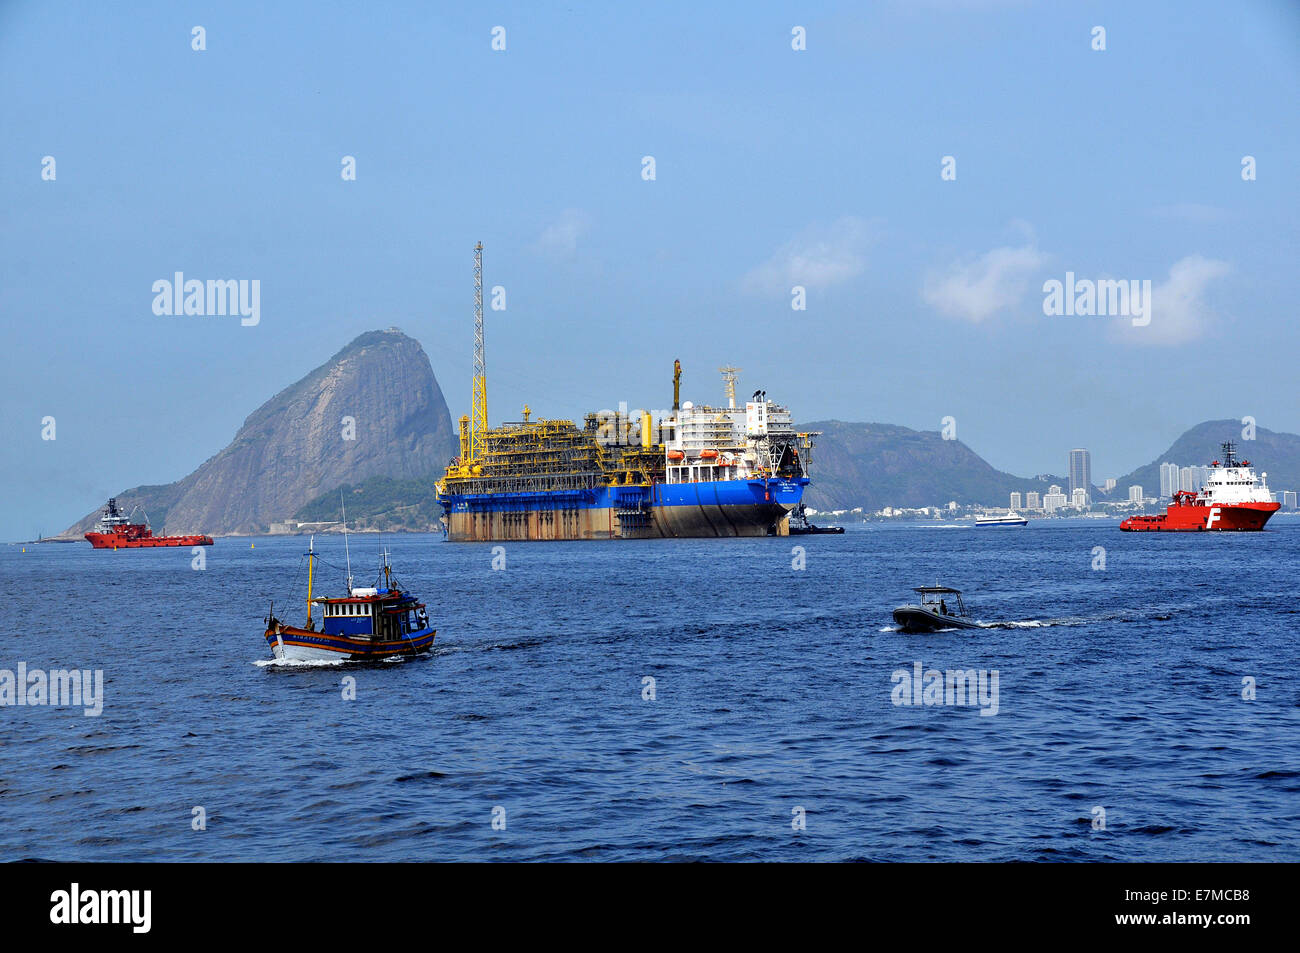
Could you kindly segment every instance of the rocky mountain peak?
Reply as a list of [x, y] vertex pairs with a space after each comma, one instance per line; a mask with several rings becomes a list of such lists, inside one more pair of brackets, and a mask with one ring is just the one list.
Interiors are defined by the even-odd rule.
[[[230, 444], [181, 481], [164, 486], [140, 487], [117, 494], [124, 506], [143, 505], [153, 521], [155, 532], [202, 532], [218, 534], [265, 531], [271, 521], [290, 517], [309, 501], [341, 485], [378, 477], [434, 479], [456, 450], [456, 436], [445, 401], [422, 345], [396, 328], [364, 332], [327, 361], [250, 413]], [[98, 509], [66, 532], [77, 536], [98, 519]]]

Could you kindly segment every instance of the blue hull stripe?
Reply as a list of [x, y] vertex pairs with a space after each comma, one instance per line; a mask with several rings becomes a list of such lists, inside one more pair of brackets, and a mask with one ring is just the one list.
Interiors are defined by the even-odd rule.
[[791, 508], [799, 503], [809, 478], [803, 477], [792, 480], [769, 479], [714, 481], [674, 484], [655, 484], [649, 487], [615, 487], [545, 492], [469, 494], [447, 494], [439, 499], [448, 512], [488, 511], [493, 512], [530, 511], [560, 509], [621, 509], [649, 504], [656, 507], [749, 506], [772, 502]]

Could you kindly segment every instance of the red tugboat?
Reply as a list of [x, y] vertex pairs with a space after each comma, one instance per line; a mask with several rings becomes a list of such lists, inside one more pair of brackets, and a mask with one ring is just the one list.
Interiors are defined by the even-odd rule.
[[212, 537], [199, 534], [175, 536], [154, 536], [146, 521], [145, 523], [132, 523], [130, 517], [121, 513], [115, 498], [110, 498], [100, 521], [98, 531], [87, 532], [84, 537], [97, 549], [172, 547], [185, 547], [214, 545]]
[[1235, 461], [1235, 445], [1229, 441], [1221, 445], [1223, 461], [1213, 460], [1209, 480], [1199, 492], [1177, 491], [1164, 516], [1134, 516], [1122, 522], [1119, 529], [1127, 531], [1183, 532], [1206, 531], [1259, 531], [1281, 504], [1274, 501], [1266, 483], [1266, 473], [1262, 479], [1257, 478], [1248, 460]]

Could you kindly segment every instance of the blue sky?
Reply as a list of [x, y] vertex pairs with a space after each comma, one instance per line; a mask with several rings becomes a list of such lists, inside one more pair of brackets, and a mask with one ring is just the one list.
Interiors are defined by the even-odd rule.
[[[1090, 3], [935, 0], [839, 4], [335, 4], [54, 4], [0, 2], [0, 304], [5, 328], [0, 540], [57, 532], [119, 489], [180, 478], [227, 443], [248, 413], [365, 330], [397, 325], [425, 345], [454, 417], [469, 411], [473, 242], [485, 242], [485, 285], [506, 287], [507, 310], [488, 313], [489, 406], [493, 420], [516, 419], [523, 404], [554, 418], [618, 405], [668, 406], [672, 359], [683, 360], [685, 397], [720, 399], [719, 364], [740, 365], [742, 392], [762, 387], [804, 419], [880, 421], [933, 430], [953, 415], [961, 439], [1003, 470], [1062, 473], [1070, 447], [1090, 447], [1098, 480], [1146, 462], [1203, 418], [1252, 416], [1267, 429], [1300, 431], [1295, 369], [1300, 213], [1300, 10], [1294, 2]], [[1066, 274], [1153, 282], [1152, 325], [1136, 329], [1126, 317], [1044, 316], [1042, 283]], [[174, 274], [261, 281], [261, 319], [154, 315], [152, 282]], [[807, 310], [791, 310], [793, 285], [807, 288]], [[42, 417], [56, 417], [57, 440], [41, 440]], [[791, 49], [792, 27], [806, 28], [806, 50]], [[356, 181], [340, 177], [345, 155], [356, 157]], [[956, 157], [956, 180], [940, 178], [945, 155]], [[206, 50], [191, 49], [193, 26], [205, 28]], [[1256, 157], [1256, 179], [1242, 181], [1245, 155]], [[490, 47], [496, 25], [505, 26], [506, 50]], [[1106, 28], [1106, 50], [1091, 49], [1096, 25]], [[655, 157], [656, 180], [641, 178], [645, 155]], [[43, 157], [55, 157], [55, 180], [42, 179]]]

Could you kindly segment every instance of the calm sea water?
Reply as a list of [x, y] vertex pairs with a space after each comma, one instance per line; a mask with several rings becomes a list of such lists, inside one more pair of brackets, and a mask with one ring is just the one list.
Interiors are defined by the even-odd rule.
[[[272, 666], [260, 632], [269, 601], [301, 605], [303, 538], [219, 539], [197, 572], [189, 550], [106, 552], [79, 545], [0, 546], [8, 614], [0, 667], [103, 669], [105, 702], [99, 718], [60, 708], [0, 707], [0, 856], [68, 860], [1118, 860], [1300, 860], [1300, 609], [1295, 588], [1300, 521], [1277, 517], [1264, 534], [1124, 535], [1111, 521], [1050, 522], [1015, 530], [893, 526], [851, 528], [845, 536], [792, 539], [507, 544], [504, 570], [493, 570], [491, 545], [448, 544], [433, 536], [386, 536], [399, 580], [426, 599], [439, 631], [436, 652], [420, 660], [374, 665]], [[895, 706], [892, 674], [926, 668], [998, 671], [998, 713], [986, 717], [977, 706]], [[977, 618], [1020, 625], [916, 636], [893, 632], [889, 610], [935, 579], [962, 588]], [[351, 537], [358, 584], [369, 581], [379, 547], [375, 536]], [[340, 594], [343, 572], [323, 566], [317, 593]], [[343, 565], [342, 539], [317, 538], [326, 559]], [[206, 830], [191, 829], [196, 805], [206, 811]], [[804, 547], [806, 569], [792, 569], [794, 546]], [[1256, 698], [1242, 699], [1244, 677], [1255, 679]], [[343, 699], [345, 677], [355, 678], [356, 700]], [[1096, 546], [1105, 547], [1105, 570], [1093, 569]], [[1096, 807], [1105, 808], [1106, 830], [1093, 829]], [[504, 809], [505, 830], [493, 829], [494, 809]]]

